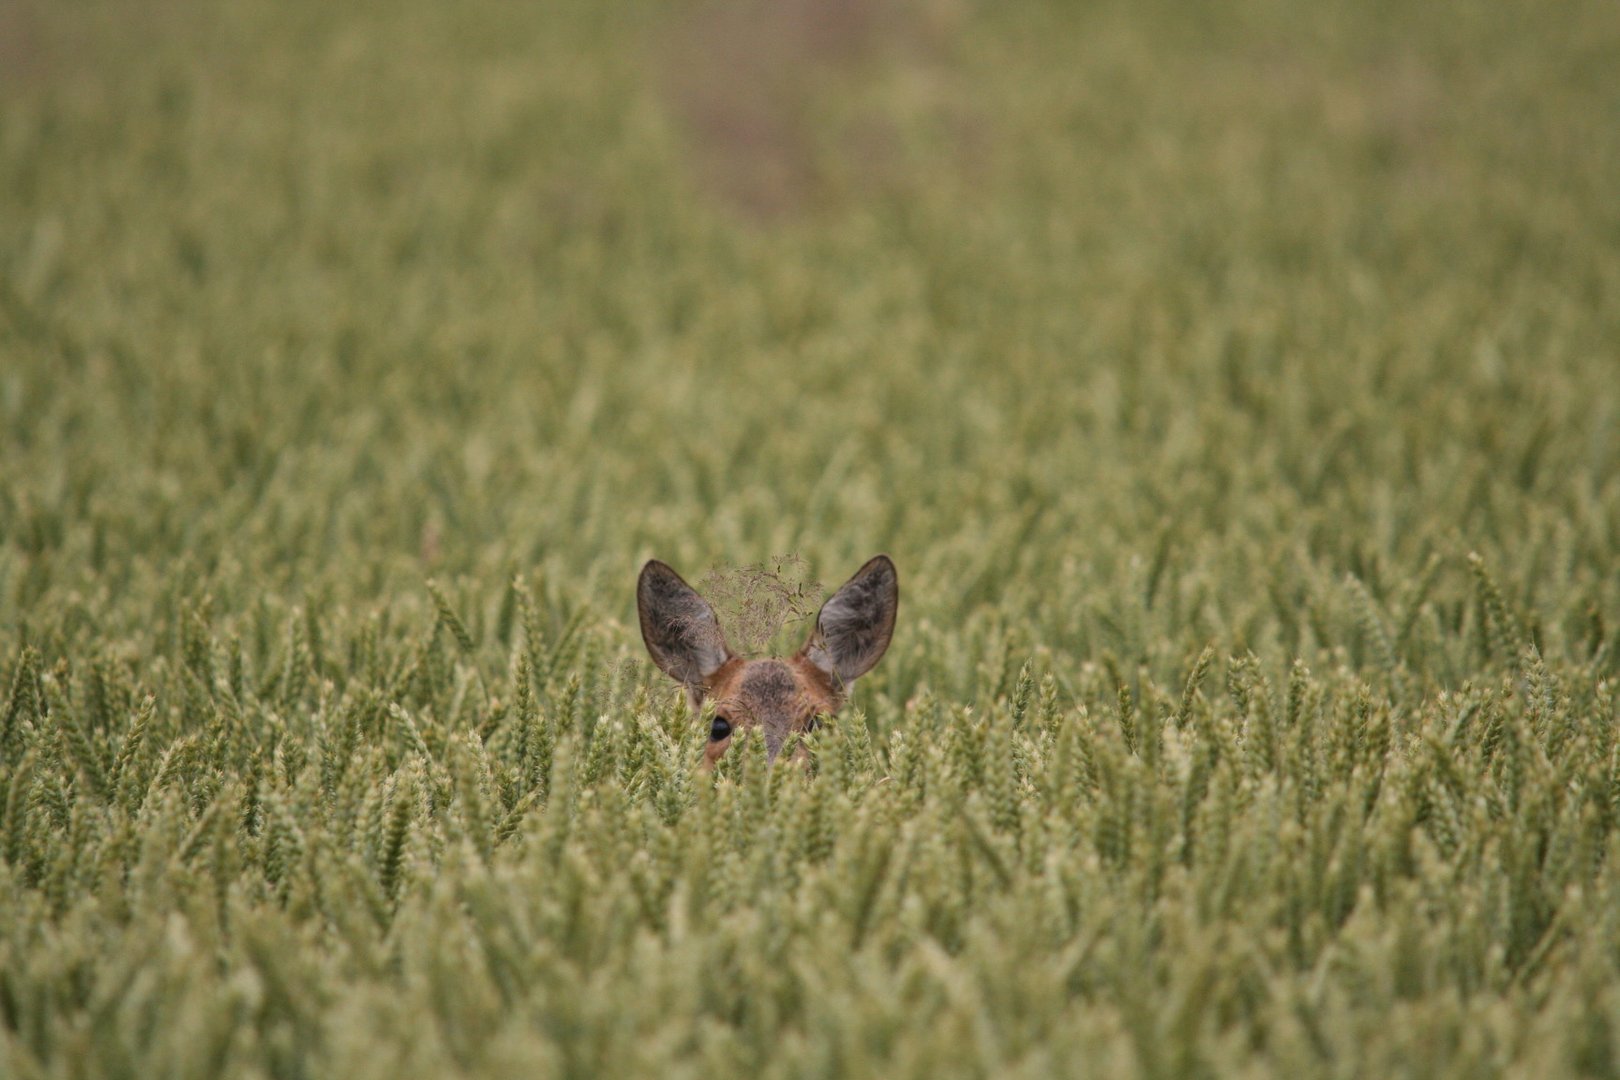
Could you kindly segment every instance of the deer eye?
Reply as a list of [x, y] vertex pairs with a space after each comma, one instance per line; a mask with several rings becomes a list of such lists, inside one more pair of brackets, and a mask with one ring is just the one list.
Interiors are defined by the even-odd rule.
[[729, 737], [732, 732], [732, 723], [727, 719], [717, 715], [713, 721], [710, 733], [711, 742], [719, 742]]

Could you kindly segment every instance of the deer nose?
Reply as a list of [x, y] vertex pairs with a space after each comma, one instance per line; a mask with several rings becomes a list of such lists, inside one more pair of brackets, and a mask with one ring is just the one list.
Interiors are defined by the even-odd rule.
[[764, 736], [768, 763], [773, 763], [780, 751], [785, 741], [786, 729], [775, 725], [766, 724], [764, 728]]

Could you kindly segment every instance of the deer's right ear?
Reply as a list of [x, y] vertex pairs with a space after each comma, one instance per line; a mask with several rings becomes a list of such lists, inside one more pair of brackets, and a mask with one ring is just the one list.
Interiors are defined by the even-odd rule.
[[660, 669], [695, 693], [732, 655], [726, 643], [713, 608], [669, 566], [657, 560], [651, 560], [642, 568], [637, 585], [638, 614], [643, 638], [649, 654]]

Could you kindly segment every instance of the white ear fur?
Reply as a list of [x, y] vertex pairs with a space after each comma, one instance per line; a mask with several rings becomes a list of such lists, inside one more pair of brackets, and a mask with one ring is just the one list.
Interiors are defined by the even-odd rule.
[[637, 587], [638, 616], [646, 648], [659, 668], [694, 692], [732, 656], [713, 608], [670, 567], [658, 560], [651, 560], [642, 568]]
[[871, 669], [882, 657], [891, 640], [898, 608], [898, 577], [893, 562], [884, 554], [870, 560], [824, 604], [817, 617], [816, 626], [803, 652], [807, 659], [842, 684], [848, 684]]

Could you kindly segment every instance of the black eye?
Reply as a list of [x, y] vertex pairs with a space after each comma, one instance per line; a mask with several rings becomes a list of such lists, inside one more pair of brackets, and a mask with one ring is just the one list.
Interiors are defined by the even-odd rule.
[[713, 721], [710, 734], [711, 741], [716, 742], [721, 741], [730, 736], [732, 729], [730, 721], [723, 717], [716, 716]]

